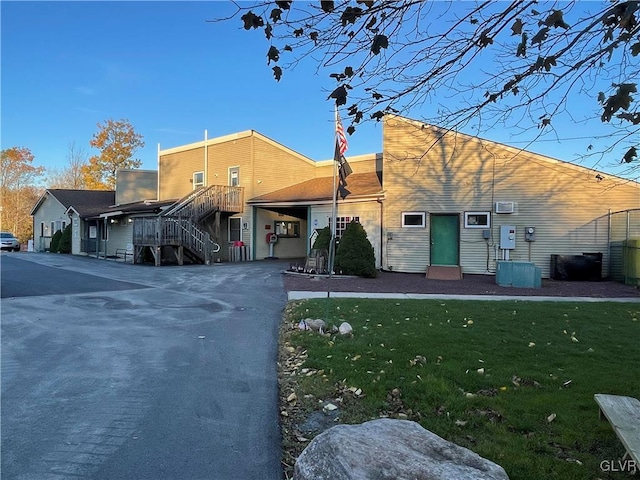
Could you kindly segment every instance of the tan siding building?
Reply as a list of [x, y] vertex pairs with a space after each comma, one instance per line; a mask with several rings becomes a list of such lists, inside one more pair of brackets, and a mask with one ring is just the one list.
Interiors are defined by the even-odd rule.
[[[513, 260], [534, 263], [545, 279], [551, 275], [551, 257], [557, 255], [602, 254], [602, 272], [606, 276], [610, 265], [623, 262], [619, 253], [611, 253], [613, 242], [620, 253], [623, 239], [640, 236], [640, 185], [631, 181], [494, 142], [442, 129], [392, 114], [383, 120], [383, 153], [347, 157], [353, 173], [347, 178], [348, 197], [338, 200], [336, 218], [340, 226], [355, 218], [363, 225], [375, 252], [377, 268], [423, 274], [432, 266], [455, 266], [465, 274], [495, 274], [499, 260]], [[221, 247], [218, 260], [230, 260], [233, 245], [247, 246], [250, 260], [272, 256], [267, 237], [277, 233], [278, 241], [273, 247], [273, 256], [296, 259], [307, 256], [316, 231], [332, 223], [335, 160], [314, 161], [256, 132], [251, 130], [159, 151], [158, 201], [167, 203], [187, 196], [200, 187], [213, 186], [242, 187], [244, 201], [240, 206], [205, 219], [204, 229]], [[637, 208], [638, 216], [624, 213]], [[127, 235], [123, 236], [113, 243], [122, 243]]]
[[[496, 261], [505, 259], [531, 261], [541, 268], [543, 278], [550, 275], [550, 255], [558, 254], [603, 253], [603, 271], [607, 270], [608, 212], [640, 208], [640, 189], [637, 183], [600, 174], [589, 169], [463, 134], [444, 130], [401, 117], [389, 116], [384, 123], [383, 140], [385, 207], [385, 268], [409, 272], [423, 272], [440, 257], [437, 240], [441, 227], [433, 221], [439, 217], [449, 217], [457, 226], [457, 233], [453, 233], [457, 247], [458, 263], [466, 274], [495, 273]], [[424, 212], [425, 220], [423, 228], [402, 227], [403, 212]], [[515, 226], [515, 247], [507, 250], [500, 243], [501, 226]], [[525, 227], [532, 227], [535, 231], [535, 241], [525, 241]], [[487, 224], [476, 224], [478, 217]]]
[[[238, 186], [243, 188], [245, 200], [315, 177], [317, 165], [310, 159], [254, 131], [250, 130], [170, 149], [159, 151], [159, 200], [182, 198], [198, 187], [213, 185]], [[268, 246], [264, 240], [266, 234], [273, 230], [276, 220], [299, 221], [295, 216], [284, 215], [282, 211], [255, 210], [245, 205], [242, 212], [221, 218], [221, 230], [216, 239], [221, 245], [220, 259], [227, 260], [228, 247], [239, 240], [252, 251], [252, 258], [261, 258], [268, 255]], [[307, 255], [304, 246], [284, 238], [279, 250], [286, 250], [287, 257], [298, 257]], [[305, 221], [303, 227], [305, 237], [307, 225]], [[210, 231], [214, 233], [212, 225]]]

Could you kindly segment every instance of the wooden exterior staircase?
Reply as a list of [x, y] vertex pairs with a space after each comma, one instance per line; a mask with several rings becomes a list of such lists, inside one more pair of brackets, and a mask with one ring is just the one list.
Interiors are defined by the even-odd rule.
[[183, 265], [185, 257], [196, 263], [211, 264], [213, 260], [213, 255], [219, 251], [220, 247], [214, 240], [204, 227], [203, 222], [213, 215], [216, 215], [214, 229], [219, 232], [220, 212], [236, 213], [243, 211], [243, 187], [213, 185], [195, 190], [158, 215], [133, 218], [133, 243], [134, 247], [133, 262], [138, 264], [143, 260], [145, 251], [152, 251], [156, 267], [161, 265], [163, 252], [171, 251], [179, 265]]

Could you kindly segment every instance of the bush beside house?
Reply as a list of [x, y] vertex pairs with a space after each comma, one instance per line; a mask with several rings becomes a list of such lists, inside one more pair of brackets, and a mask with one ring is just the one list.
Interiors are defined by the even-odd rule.
[[58, 246], [58, 253], [70, 254], [72, 246], [72, 228], [70, 224], [65, 227], [62, 233]]
[[329, 251], [329, 248], [331, 240], [331, 230], [329, 226], [327, 226], [320, 230], [316, 238], [312, 248], [316, 250], [325, 250]]
[[72, 246], [72, 229], [71, 225], [67, 225], [63, 231], [58, 230], [52, 235], [49, 251], [53, 253], [61, 253], [70, 254]]
[[57, 253], [59, 248], [60, 240], [62, 236], [62, 230], [58, 230], [52, 235], [50, 244], [49, 251], [53, 253]]
[[378, 275], [375, 266], [375, 255], [373, 247], [369, 241], [364, 227], [359, 222], [353, 221], [348, 225], [343, 234], [336, 252], [335, 263], [335, 270], [345, 275], [354, 275], [367, 278], [374, 278]]

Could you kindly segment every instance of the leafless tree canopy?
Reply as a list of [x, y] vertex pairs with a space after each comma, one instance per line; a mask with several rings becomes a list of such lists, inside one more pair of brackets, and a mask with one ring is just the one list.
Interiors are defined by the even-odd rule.
[[607, 123], [613, 132], [605, 151], [623, 152], [620, 161], [629, 163], [637, 159], [640, 113], [636, 94], [640, 60], [640, 2], [546, 2], [524, 1], [502, 2], [437, 2], [420, 0], [388, 1], [323, 1], [314, 3], [285, 1], [236, 4], [237, 10], [229, 19], [240, 21], [246, 30], [261, 29], [265, 33], [267, 62], [277, 81], [301, 61], [314, 62], [319, 71], [326, 72], [337, 82], [329, 98], [347, 109], [351, 119], [350, 134], [354, 132], [358, 123], [371, 119], [380, 120], [385, 112], [405, 113], [419, 107], [428, 113], [424, 120], [453, 129], [468, 125], [481, 129], [501, 126], [515, 130], [539, 129], [540, 133], [554, 130], [554, 120], [562, 116], [579, 125], [592, 121]]
[[63, 169], [48, 169], [47, 174], [47, 182], [48, 188], [85, 189], [85, 185], [83, 172], [83, 168], [88, 162], [88, 157], [84, 148], [77, 146], [74, 141], [68, 141], [68, 151], [66, 157], [67, 163]]

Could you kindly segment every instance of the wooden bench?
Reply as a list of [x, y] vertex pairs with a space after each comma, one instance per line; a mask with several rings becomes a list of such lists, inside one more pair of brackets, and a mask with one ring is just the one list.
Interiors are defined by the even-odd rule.
[[134, 252], [134, 248], [133, 244], [127, 244], [126, 248], [122, 249], [117, 249], [116, 248], [115, 253], [117, 257], [122, 257], [126, 264], [127, 258], [127, 256], [131, 256], [133, 259]]
[[595, 394], [594, 398], [599, 407], [600, 413], [600, 418], [605, 417], [612, 426], [617, 436], [624, 446], [628, 454], [636, 463], [636, 465], [640, 465], [640, 401], [635, 398], [624, 396], [601, 394]]

